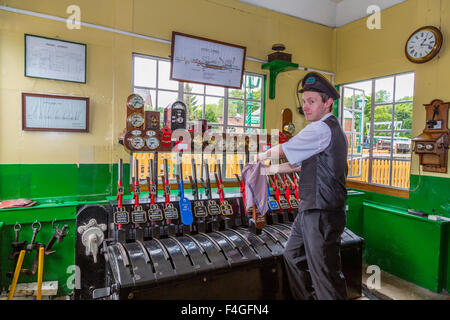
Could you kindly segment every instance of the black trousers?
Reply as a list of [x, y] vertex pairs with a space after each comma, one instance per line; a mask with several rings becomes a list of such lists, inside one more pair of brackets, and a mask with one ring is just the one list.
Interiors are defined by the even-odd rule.
[[284, 259], [284, 266], [291, 294], [293, 299], [308, 300], [314, 299], [325, 300], [343, 300], [347, 298], [346, 283], [341, 270], [340, 247], [341, 235], [344, 231], [346, 220], [346, 215], [344, 211], [340, 212], [320, 210], [308, 210], [299, 213], [293, 223], [291, 234], [286, 245], [283, 255]]

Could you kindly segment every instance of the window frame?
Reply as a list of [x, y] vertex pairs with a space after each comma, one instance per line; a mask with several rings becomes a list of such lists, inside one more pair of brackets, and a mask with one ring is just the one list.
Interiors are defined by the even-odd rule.
[[[407, 197], [408, 195], [409, 188], [404, 188], [393, 186], [393, 161], [406, 162], [412, 162], [412, 158], [406, 159], [398, 159], [394, 158], [394, 136], [396, 133], [407, 132], [412, 133], [412, 129], [405, 129], [395, 130], [395, 124], [396, 106], [403, 104], [414, 104], [414, 90], [413, 92], [413, 100], [397, 100], [396, 94], [397, 92], [397, 81], [398, 77], [410, 74], [416, 75], [414, 71], [405, 72], [384, 76], [339, 85], [341, 92], [344, 92], [344, 88], [350, 88], [354, 85], [361, 82], [371, 82], [371, 106], [370, 122], [368, 122], [370, 129], [368, 133], [370, 141], [369, 150], [369, 162], [367, 182], [354, 180], [349, 177], [348, 180], [352, 186], [359, 188], [362, 187], [364, 190], [365, 186], [372, 190], [375, 186], [377, 190], [386, 189], [392, 189], [403, 197]], [[386, 131], [389, 130], [375, 130], [374, 122], [375, 108], [382, 106], [392, 106], [392, 111], [390, 123], [391, 125], [389, 140], [390, 138], [391, 144], [389, 158], [378, 157], [373, 155], [374, 147], [374, 137], [377, 132]], [[374, 160], [389, 160], [389, 185], [381, 184], [373, 182], [373, 164]], [[376, 102], [376, 81], [389, 78], [393, 78], [392, 97], [392, 102]], [[343, 118], [344, 98], [341, 94], [342, 100], [339, 105], [339, 118]], [[410, 153], [412, 156], [412, 149], [410, 146]]]
[[[173, 80], [178, 82], [178, 86], [177, 90], [171, 89], [164, 89], [159, 87], [159, 61], [171, 63], [170, 59], [161, 57], [132, 52], [132, 72], [131, 87], [133, 93], [137, 89], [150, 91], [155, 91], [155, 101], [152, 101], [152, 110], [161, 111], [158, 107], [159, 101], [159, 92], [166, 92], [177, 93], [177, 100], [184, 102], [184, 98], [186, 94], [184, 84], [187, 83], [199, 86], [203, 86], [203, 93], [194, 92], [189, 94], [203, 96], [202, 119], [206, 117], [206, 103], [207, 97], [216, 98], [223, 98], [223, 123], [207, 123], [210, 125], [221, 128], [225, 133], [227, 129], [233, 128], [240, 129], [245, 133], [247, 129], [254, 130], [265, 130], [265, 125], [266, 99], [265, 100], [266, 75], [244, 71], [242, 85], [241, 89], [223, 87]], [[156, 76], [155, 87], [135, 86], [135, 57], [147, 59], [151, 59], [156, 61]], [[244, 110], [243, 114], [244, 118], [243, 125], [229, 125], [228, 122], [229, 99], [230, 101], [229, 92], [233, 90], [242, 90], [243, 94], [243, 98], [230, 98], [234, 100], [242, 101], [244, 105]], [[247, 111], [249, 101], [260, 103], [260, 111], [259, 126], [257, 127], [246, 124], [245, 118]], [[246, 81], [247, 77], [258, 77], [260, 80], [261, 95], [260, 99], [247, 99], [247, 86]], [[226, 152], [221, 155], [215, 155], [216, 160], [221, 158], [222, 168], [223, 182], [231, 182], [235, 178], [226, 178]], [[223, 96], [207, 93], [207, 87], [214, 87], [223, 88], [224, 92]], [[201, 172], [196, 173], [199, 176], [203, 176], [203, 154], [202, 156]], [[130, 163], [133, 163], [133, 153], [130, 154]], [[130, 184], [134, 173], [130, 170]], [[170, 179], [172, 185], [176, 179]], [[188, 120], [187, 125], [194, 123]], [[161, 122], [164, 120], [161, 117]], [[129, 169], [132, 170], [132, 165]], [[213, 181], [210, 182], [213, 186]]]

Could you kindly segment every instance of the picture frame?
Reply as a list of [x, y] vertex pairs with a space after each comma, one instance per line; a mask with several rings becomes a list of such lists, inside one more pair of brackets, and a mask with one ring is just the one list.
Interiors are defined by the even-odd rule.
[[86, 83], [87, 46], [85, 44], [63, 40], [28, 34], [24, 34], [25, 50], [25, 60], [24, 75], [27, 77], [81, 83]]
[[89, 132], [89, 107], [90, 99], [87, 97], [81, 97], [54, 95], [46, 94], [22, 93], [22, 130], [27, 131], [67, 132]]
[[196, 36], [173, 31], [172, 35], [171, 64], [170, 79], [178, 81], [195, 83], [230, 88], [241, 89], [243, 78], [246, 53], [246, 47]]

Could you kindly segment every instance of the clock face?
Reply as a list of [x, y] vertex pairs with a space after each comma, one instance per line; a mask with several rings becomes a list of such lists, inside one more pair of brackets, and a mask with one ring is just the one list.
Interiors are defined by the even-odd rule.
[[143, 138], [139, 137], [135, 137], [133, 138], [132, 138], [130, 143], [133, 148], [138, 150], [144, 147], [145, 143]]
[[133, 94], [129, 96], [128, 101], [128, 105], [132, 108], [138, 109], [143, 107], [144, 103], [144, 102], [143, 98], [139, 95], [135, 94]]
[[159, 140], [155, 137], [151, 137], [147, 139], [146, 143], [148, 148], [152, 150], [157, 149], [159, 146]]
[[144, 119], [141, 114], [136, 113], [134, 113], [130, 115], [128, 119], [129, 122], [133, 127], [137, 128], [143, 125], [144, 121]]
[[430, 27], [424, 27], [419, 29], [411, 35], [406, 44], [405, 51], [407, 56], [410, 61], [417, 63], [421, 63], [426, 62], [430, 60], [439, 52], [442, 42], [442, 36], [438, 28]]

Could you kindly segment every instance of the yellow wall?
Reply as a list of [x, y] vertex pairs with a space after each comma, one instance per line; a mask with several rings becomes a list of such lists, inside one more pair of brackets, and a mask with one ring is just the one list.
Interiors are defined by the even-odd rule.
[[[64, 23], [0, 10], [0, 164], [87, 163], [115, 163], [120, 156], [128, 162], [128, 155], [116, 141], [125, 126], [125, 103], [127, 96], [131, 93], [132, 59], [133, 52], [168, 58], [170, 51], [170, 45], [83, 27], [79, 30], [69, 30]], [[250, 57], [266, 60], [274, 43], [284, 43], [293, 57], [293, 61], [303, 66], [324, 70], [333, 71], [334, 30], [323, 26], [244, 4], [235, 0], [216, 1], [198, 0], [170, 0], [160, 1], [138, 0], [0, 0], [1, 5], [67, 18], [66, 7], [74, 4], [80, 6], [82, 22], [100, 25], [163, 39], [170, 40], [172, 31], [177, 31], [245, 46]], [[87, 44], [87, 84], [80, 84], [24, 77], [24, 33], [39, 35]], [[58, 94], [90, 97], [90, 133], [47, 133], [21, 131], [21, 92]], [[268, 129], [280, 127], [280, 113], [282, 108], [289, 107], [295, 112], [297, 104], [295, 90], [298, 82], [306, 72], [297, 70], [279, 74], [277, 81], [277, 95], [275, 100], [267, 99], [266, 114], [266, 125]], [[245, 70], [262, 74], [268, 74], [258, 62], [246, 61]], [[297, 130], [305, 126], [304, 117], [294, 116]]]
[[[415, 71], [415, 82], [412, 133], [413, 137], [419, 135], [425, 127], [425, 109], [423, 104], [428, 104], [434, 99], [440, 99], [446, 102], [450, 100], [450, 79], [449, 75], [450, 65], [450, 54], [448, 45], [450, 30], [450, 1], [430, 0], [409, 0], [381, 12], [381, 30], [369, 30], [366, 26], [366, 19], [362, 19], [339, 28], [335, 32], [336, 54], [335, 60], [336, 82], [341, 84], [409, 71]], [[439, 55], [429, 62], [421, 65], [411, 63], [406, 58], [404, 52], [405, 43], [412, 32], [418, 28], [427, 25], [440, 26], [443, 34], [443, 46]], [[411, 168], [411, 174], [418, 174], [418, 157], [413, 153]], [[421, 174], [443, 177], [450, 177], [450, 168], [447, 174], [435, 174], [426, 172]]]

